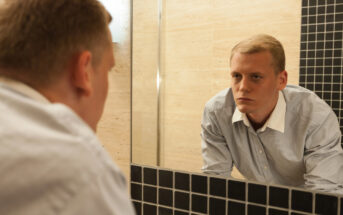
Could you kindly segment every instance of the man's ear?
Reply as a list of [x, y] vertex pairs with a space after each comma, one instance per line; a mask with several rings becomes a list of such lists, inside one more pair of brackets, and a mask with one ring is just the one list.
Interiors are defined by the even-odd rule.
[[286, 87], [288, 78], [288, 74], [286, 70], [281, 71], [278, 75], [278, 78], [279, 90], [283, 90]]
[[92, 85], [91, 78], [93, 66], [92, 68], [92, 54], [88, 51], [84, 51], [80, 53], [75, 57], [74, 68], [72, 72], [72, 81], [75, 88], [77, 88], [78, 92], [82, 94], [82, 95], [89, 96], [91, 95], [93, 90]]

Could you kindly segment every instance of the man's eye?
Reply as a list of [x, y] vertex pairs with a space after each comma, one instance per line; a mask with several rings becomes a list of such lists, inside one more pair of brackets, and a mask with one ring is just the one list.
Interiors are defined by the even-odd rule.
[[262, 78], [262, 76], [258, 75], [254, 75], [251, 77], [255, 80], [263, 79]]
[[238, 74], [233, 74], [232, 76], [233, 78], [237, 78], [242, 77]]

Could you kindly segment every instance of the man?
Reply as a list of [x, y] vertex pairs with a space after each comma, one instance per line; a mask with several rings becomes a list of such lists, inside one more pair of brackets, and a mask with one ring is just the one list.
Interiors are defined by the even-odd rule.
[[302, 186], [318, 190], [343, 193], [343, 157], [341, 145], [341, 134], [336, 115], [328, 105], [311, 91], [298, 86], [287, 86], [287, 73], [285, 69], [285, 56], [283, 48], [279, 41], [268, 35], [256, 35], [239, 43], [233, 48], [230, 60], [231, 88], [224, 90], [212, 98], [205, 106], [202, 123], [202, 152], [204, 161], [203, 172], [229, 176], [234, 165], [248, 180], [293, 186]]
[[98, 141], [94, 133], [102, 112], [107, 93], [108, 72], [114, 65], [114, 60], [110, 33], [108, 27], [111, 17], [97, 0], [3, 0], [0, 4], [0, 160], [0, 214], [45, 214], [134, 214], [133, 207], [127, 193], [125, 178]]

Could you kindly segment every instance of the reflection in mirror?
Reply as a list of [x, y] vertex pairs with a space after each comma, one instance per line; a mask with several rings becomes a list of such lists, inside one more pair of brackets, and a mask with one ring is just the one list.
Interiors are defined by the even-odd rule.
[[[163, 0], [145, 1], [133, 0], [133, 5], [132, 100], [132, 163], [155, 165], [159, 163], [161, 167], [194, 172], [201, 172], [203, 161], [201, 153], [201, 121], [205, 103], [218, 92], [230, 86], [229, 61], [230, 52], [233, 46], [243, 39], [259, 33], [269, 34], [277, 38], [284, 45], [286, 57], [286, 69], [288, 73], [288, 84], [299, 85], [300, 28], [301, 16], [301, 1], [295, 0], [283, 0], [279, 1], [267, 0], [253, 1], [249, 0], [235, 1], [218, 0], [210, 1], [205, 0], [197, 1]], [[232, 176], [242, 178], [238, 171], [234, 169]], [[161, 79], [159, 90], [156, 86], [158, 74]], [[162, 13], [159, 21], [159, 12]]]

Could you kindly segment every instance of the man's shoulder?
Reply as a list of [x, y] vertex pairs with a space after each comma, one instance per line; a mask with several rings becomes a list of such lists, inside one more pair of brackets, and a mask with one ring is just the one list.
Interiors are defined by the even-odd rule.
[[232, 109], [233, 111], [235, 108], [235, 104], [231, 88], [227, 88], [219, 92], [209, 100], [208, 101], [205, 106], [205, 110], [209, 112], [213, 112], [228, 111]]
[[299, 117], [311, 120], [312, 121], [320, 123], [323, 119], [327, 117], [327, 115], [333, 112], [331, 107], [322, 99], [312, 91], [303, 87], [299, 86], [291, 85], [287, 85], [287, 87], [281, 92], [283, 92], [287, 107], [287, 111], [298, 116]]

